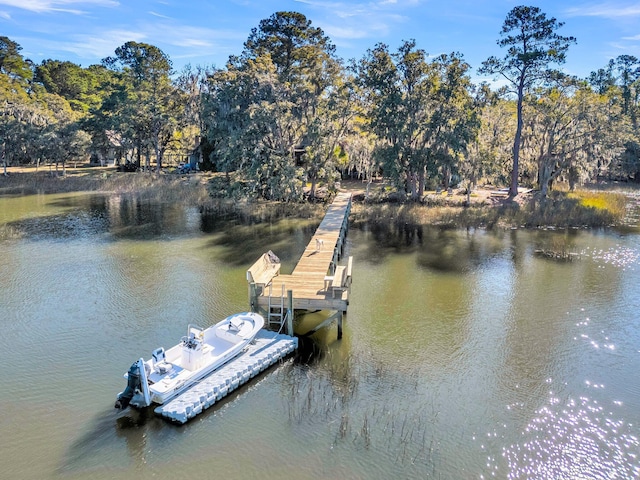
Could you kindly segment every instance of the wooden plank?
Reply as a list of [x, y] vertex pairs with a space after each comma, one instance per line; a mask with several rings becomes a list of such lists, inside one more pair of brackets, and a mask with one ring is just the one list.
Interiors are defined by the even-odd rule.
[[280, 268], [280, 263], [271, 263], [269, 256], [270, 252], [262, 255], [247, 271], [247, 280], [251, 283], [256, 283], [254, 284], [265, 286], [269, 284], [274, 276], [278, 275]]
[[352, 280], [353, 256], [349, 256], [346, 271], [346, 276], [345, 283], [347, 287], [350, 287]]

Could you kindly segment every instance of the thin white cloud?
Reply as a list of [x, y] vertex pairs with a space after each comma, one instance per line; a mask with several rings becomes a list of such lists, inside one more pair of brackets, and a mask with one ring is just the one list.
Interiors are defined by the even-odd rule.
[[11, 19], [11, 17], [9, 13], [5, 11], [0, 11], [0, 18], [3, 18], [9, 20]]
[[385, 0], [350, 2], [346, 1], [314, 0], [294, 0], [313, 8], [319, 15], [313, 22], [321, 27], [328, 36], [338, 45], [348, 46], [349, 41], [369, 38], [384, 39], [396, 26], [406, 22], [410, 18], [404, 14], [407, 9], [411, 9], [420, 3], [419, 0]]
[[184, 47], [210, 47], [221, 41], [230, 41], [237, 42], [246, 40], [246, 32], [242, 32], [235, 30], [213, 29], [202, 27], [194, 27], [189, 25], [170, 23], [160, 23], [141, 26], [141, 30], [147, 32], [147, 36], [151, 38], [158, 36], [158, 32], [171, 32], [171, 35], [163, 35], [161, 40], [165, 43], [172, 45]]
[[612, 19], [633, 17], [640, 16], [640, 3], [637, 2], [628, 4], [624, 4], [609, 2], [596, 4], [588, 6], [583, 6], [567, 9], [565, 13], [569, 16], [586, 16], [608, 18]]
[[163, 15], [159, 13], [152, 11], [147, 12], [151, 15], [159, 18], [171, 20], [171, 17]]
[[622, 37], [623, 40], [636, 41], [640, 41], [640, 34], [638, 34], [638, 35], [626, 37]]
[[64, 40], [55, 39], [20, 37], [21, 44], [37, 44], [40, 52], [26, 50], [24, 53], [26, 57], [59, 58], [60, 54], [53, 55], [41, 52], [66, 52], [77, 57], [77, 62], [87, 65], [97, 63], [105, 57], [113, 56], [116, 49], [129, 41], [144, 42], [158, 46], [173, 59], [196, 58], [206, 58], [211, 57], [212, 52], [224, 52], [227, 56], [233, 53], [237, 48], [236, 43], [243, 44], [233, 39], [238, 34], [234, 32], [218, 32], [210, 30], [185, 27], [183, 31], [176, 27], [171, 27], [172, 36], [163, 35], [168, 27], [149, 24], [127, 29], [96, 30], [89, 34], [76, 34]]
[[382, 1], [374, 2], [375, 4], [380, 6], [393, 5], [402, 6], [400, 7], [408, 6], [412, 6], [410, 7], [416, 6], [420, 4], [422, 0], [384, 0]]
[[[196, 58], [211, 57], [213, 52], [229, 55], [236, 52], [246, 38], [246, 33], [233, 30], [219, 30], [176, 24], [172, 22], [163, 22], [157, 23], [150, 22], [140, 24], [129, 29], [116, 29], [94, 32], [90, 35], [76, 35], [66, 42], [60, 42], [51, 46], [53, 50], [70, 52], [79, 57], [95, 62], [95, 58], [102, 58], [113, 55], [116, 48], [129, 41], [145, 42], [159, 47], [173, 59]], [[171, 31], [171, 36], [165, 33]]]
[[332, 25], [328, 25], [323, 29], [327, 35], [331, 38], [335, 38], [347, 40], [352, 39], [360, 39], [369, 37], [369, 33], [362, 28], [350, 27], [343, 27]]
[[214, 53], [224, 53], [228, 56], [239, 49], [246, 38], [246, 32], [241, 32], [237, 30], [218, 30], [181, 24], [169, 19], [164, 19], [156, 21], [150, 20], [122, 28], [98, 28], [88, 33], [77, 33], [68, 35], [63, 39], [60, 35], [55, 38], [22, 39], [22, 43], [38, 45], [42, 51], [68, 52], [81, 59], [85, 59], [92, 63], [97, 63], [100, 59], [114, 55], [114, 50], [128, 41], [143, 42], [158, 46], [173, 59], [183, 58], [210, 57]]
[[246, 40], [246, 32], [241, 32], [233, 30], [218, 30], [180, 25], [171, 26], [172, 35], [162, 39], [162, 42], [166, 43], [166, 47], [161, 47], [169, 53], [172, 59], [180, 60], [189, 59], [210, 59], [214, 56], [221, 58], [220, 62], [224, 62], [223, 58], [238, 52], [241, 50], [244, 40]]
[[617, 51], [621, 51], [625, 50], [625, 46], [616, 42], [611, 42], [607, 45]]
[[70, 52], [80, 58], [88, 59], [94, 63], [96, 58], [101, 59], [114, 54], [116, 48], [129, 41], [141, 42], [147, 39], [146, 34], [139, 31], [117, 29], [112, 30], [98, 31], [92, 34], [82, 34], [76, 35], [65, 41], [39, 41], [40, 46], [49, 50]]
[[213, 47], [213, 44], [207, 41], [191, 38], [187, 38], [185, 39], [179, 39], [171, 42], [171, 44], [182, 47], [189, 48], [209, 47]]
[[391, 7], [397, 8], [412, 7], [419, 5], [422, 0], [388, 0], [366, 1], [355, 2], [345, 1], [310, 0], [293, 0], [297, 3], [300, 3], [322, 9], [336, 10], [339, 9], [349, 9], [354, 8], [358, 10], [365, 10], [370, 11], [376, 9]]
[[63, 12], [81, 15], [87, 13], [79, 8], [70, 8], [76, 6], [80, 7], [86, 5], [108, 7], [119, 6], [118, 2], [114, 0], [0, 0], [0, 5], [3, 5], [30, 11], [36, 13]]

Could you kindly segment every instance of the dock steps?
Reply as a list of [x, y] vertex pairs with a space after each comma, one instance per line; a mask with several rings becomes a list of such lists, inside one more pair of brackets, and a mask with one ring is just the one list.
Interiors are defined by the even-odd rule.
[[169, 420], [183, 424], [213, 405], [231, 392], [288, 355], [298, 348], [298, 338], [262, 329], [257, 334], [254, 341], [247, 347], [246, 351], [194, 385], [174, 399], [154, 409], [155, 413]]

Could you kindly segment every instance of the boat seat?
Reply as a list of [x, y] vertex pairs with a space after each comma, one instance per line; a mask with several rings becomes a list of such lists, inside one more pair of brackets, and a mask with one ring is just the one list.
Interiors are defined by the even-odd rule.
[[152, 352], [152, 356], [153, 370], [160, 374], [165, 374], [173, 370], [173, 364], [166, 361], [166, 357], [164, 348], [160, 347]]
[[232, 320], [230, 320], [228, 326], [228, 330], [231, 331], [239, 332], [244, 324], [244, 319], [239, 322], [235, 322]]
[[154, 364], [155, 365], [156, 364], [165, 362], [166, 357], [164, 348], [160, 347], [156, 349], [152, 352], [153, 365]]

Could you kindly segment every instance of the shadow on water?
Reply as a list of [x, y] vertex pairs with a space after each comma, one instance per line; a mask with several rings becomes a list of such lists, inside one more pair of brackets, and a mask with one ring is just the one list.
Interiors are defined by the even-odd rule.
[[153, 414], [153, 409], [149, 408], [141, 410], [130, 408], [122, 412], [114, 409], [99, 414], [86, 429], [85, 433], [70, 445], [57, 472], [61, 475], [77, 472], [84, 472], [95, 468], [114, 467], [122, 467], [122, 457], [121, 453], [123, 440], [129, 457], [134, 464], [145, 464], [145, 454], [149, 451], [147, 441], [150, 431], [160, 431], [167, 424]]
[[[387, 257], [395, 255], [405, 255], [417, 253], [417, 264], [426, 269], [442, 272], [464, 273], [480, 266], [503, 251], [502, 238], [496, 238], [496, 242], [480, 240], [475, 229], [462, 230], [436, 226], [432, 227], [405, 223], [393, 223], [373, 223], [365, 225], [360, 229], [367, 236], [372, 237], [373, 242], [368, 242], [368, 250], [364, 257], [365, 261], [378, 264], [384, 262]], [[499, 237], [504, 234], [500, 232], [483, 233], [483, 236], [492, 236]]]
[[373, 222], [352, 228], [358, 228], [373, 240], [369, 245], [369, 252], [365, 257], [371, 262], [382, 263], [386, 257], [395, 254], [406, 254], [414, 252], [423, 245], [423, 238], [425, 227], [418, 225], [413, 225], [405, 223], [388, 222], [390, 223]]
[[208, 218], [204, 221], [207, 225], [206, 232], [215, 233], [209, 242], [209, 246], [216, 247], [222, 247], [221, 260], [230, 265], [237, 266], [251, 264], [266, 251], [271, 250], [278, 256], [284, 265], [295, 263], [316, 230], [319, 222], [315, 220], [283, 218], [266, 223], [244, 223], [245, 219], [240, 218], [232, 219], [219, 218], [215, 219]]
[[4, 187], [0, 189], [0, 198], [14, 198], [21, 197], [27, 195], [34, 193], [23, 188], [17, 187]]
[[322, 344], [316, 339], [310, 336], [300, 336], [298, 339], [298, 350], [294, 360], [295, 364], [310, 366], [321, 361], [324, 356], [327, 352], [327, 346]]

